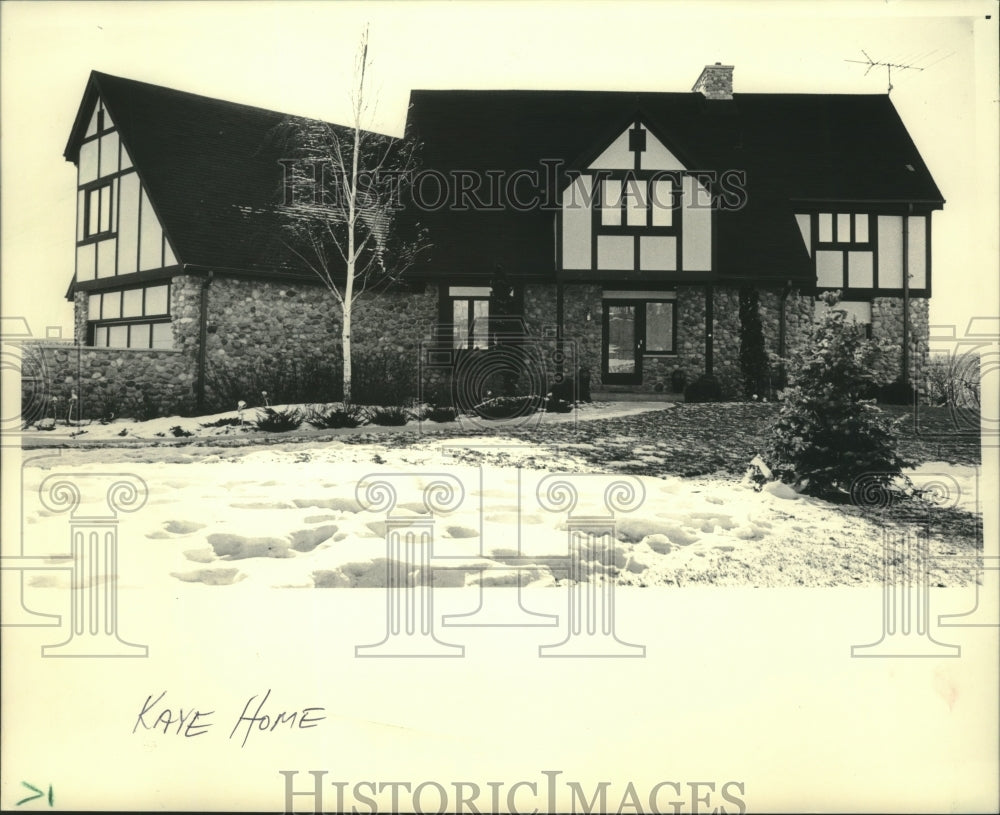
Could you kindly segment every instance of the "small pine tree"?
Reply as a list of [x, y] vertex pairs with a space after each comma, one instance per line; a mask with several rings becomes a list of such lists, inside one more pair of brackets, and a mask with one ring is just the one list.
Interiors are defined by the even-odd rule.
[[791, 359], [788, 368], [790, 386], [785, 390], [781, 411], [769, 434], [764, 457], [778, 479], [795, 485], [806, 494], [832, 499], [843, 498], [857, 477], [866, 473], [873, 474], [876, 481], [888, 488], [908, 464], [898, 455], [895, 433], [900, 419], [893, 422], [862, 396], [872, 385], [871, 364], [876, 348], [857, 327], [846, 322], [846, 312], [833, 308], [839, 295], [833, 292], [825, 301], [832, 307], [813, 327], [809, 339]]

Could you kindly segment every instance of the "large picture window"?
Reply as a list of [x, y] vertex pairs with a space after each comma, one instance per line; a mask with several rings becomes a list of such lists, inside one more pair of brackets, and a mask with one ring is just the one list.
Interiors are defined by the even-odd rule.
[[173, 338], [169, 310], [169, 283], [150, 286], [90, 294], [88, 305], [88, 324], [91, 343], [94, 347], [149, 349], [169, 349], [173, 347]]

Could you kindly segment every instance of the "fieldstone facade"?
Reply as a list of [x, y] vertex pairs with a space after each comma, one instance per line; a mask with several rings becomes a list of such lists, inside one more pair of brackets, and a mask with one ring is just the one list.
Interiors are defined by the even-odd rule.
[[[601, 286], [568, 284], [563, 287], [563, 313], [565, 362], [562, 366], [563, 373], [570, 374], [568, 367], [573, 364], [574, 354], [576, 366], [589, 374], [592, 387], [596, 387], [601, 380]], [[542, 353], [546, 363], [546, 376], [551, 383], [560, 367], [555, 338], [557, 307], [557, 286], [553, 284], [527, 284], [524, 290], [524, 315], [528, 333], [542, 343]]]
[[[219, 276], [182, 275], [171, 280], [171, 309], [174, 348], [170, 350], [87, 348], [87, 292], [74, 294], [76, 343], [32, 343], [35, 369], [43, 372], [45, 393], [65, 402], [75, 393], [83, 418], [99, 418], [110, 414], [149, 417], [228, 408], [233, 395], [218, 384], [253, 375], [255, 382], [270, 381], [306, 359], [330, 378], [339, 377], [341, 349], [341, 310], [332, 294], [321, 285]], [[576, 355], [576, 364], [589, 372], [592, 390], [631, 390], [666, 394], [697, 379], [705, 370], [705, 285], [676, 285], [676, 354], [644, 356], [641, 386], [605, 386], [602, 382], [602, 288], [599, 284], [563, 284], [563, 337], [573, 345], [561, 363], [554, 334], [557, 311], [557, 285], [526, 284], [523, 295], [525, 321], [531, 336], [538, 338], [548, 381]], [[435, 284], [363, 297], [355, 307], [353, 329], [355, 369], [374, 357], [395, 359], [391, 370], [415, 380], [423, 348], [431, 342], [439, 316], [439, 288]], [[783, 307], [785, 357], [803, 345], [815, 316], [814, 296], [773, 287], [759, 289], [759, 308], [767, 353], [779, 354]], [[741, 397], [739, 289], [731, 286], [713, 286], [713, 371], [726, 398]], [[876, 369], [880, 384], [900, 379], [902, 326], [902, 298], [884, 297], [871, 300], [871, 336], [883, 349]], [[912, 298], [910, 316], [911, 377], [927, 356], [928, 299]], [[201, 299], [207, 309], [204, 383], [199, 382]], [[450, 380], [448, 369], [426, 369], [420, 393]], [[258, 394], [248, 392], [245, 398], [253, 405]], [[272, 401], [282, 402], [282, 393], [272, 393]], [[199, 406], [199, 388], [204, 387], [204, 398]]]
[[[78, 291], [74, 296], [75, 343], [31, 343], [32, 365], [44, 382], [30, 382], [27, 386], [65, 400], [76, 393], [84, 418], [100, 418], [110, 414], [149, 418], [157, 415], [190, 414], [199, 410], [200, 317], [203, 297], [207, 308], [203, 410], [226, 409], [218, 383], [234, 381], [252, 371], [257, 382], [284, 372], [297, 360], [311, 360], [321, 369], [339, 373], [341, 356], [341, 310], [332, 294], [323, 286], [221, 276], [182, 275], [171, 279], [170, 304], [174, 349], [93, 348], [88, 346], [88, 292]], [[431, 338], [438, 311], [437, 286], [427, 285], [418, 290], [400, 290], [364, 296], [356, 304], [353, 319], [353, 357], [356, 367], [373, 354], [401, 355], [400, 367], [417, 371], [421, 346]], [[245, 397], [250, 404], [260, 401], [259, 394], [248, 392]], [[282, 399], [280, 393], [273, 393], [271, 401]]]
[[98, 420], [125, 416], [146, 419], [175, 414], [190, 415], [195, 409], [194, 370], [182, 351], [97, 348], [71, 344], [38, 342], [25, 345], [22, 367], [22, 405], [35, 404], [37, 416], [24, 415], [25, 421], [57, 416], [61, 422], [70, 414], [70, 401], [74, 403], [72, 410], [73, 419]]
[[[876, 371], [879, 383], [884, 385], [902, 378], [903, 300], [896, 297], [873, 298], [872, 305], [872, 339], [882, 347], [876, 365]], [[929, 302], [927, 298], [911, 298], [909, 314], [909, 378], [911, 382], [917, 381], [919, 370], [926, 370], [928, 362], [929, 324]]]
[[[206, 289], [208, 317], [206, 331], [206, 405], [222, 408], [223, 383], [241, 377], [263, 382], [280, 380], [294, 364], [316, 375], [339, 381], [341, 376], [342, 342], [342, 309], [333, 294], [322, 285], [216, 277]], [[418, 291], [392, 291], [363, 296], [356, 302], [352, 317], [352, 359], [356, 378], [365, 373], [360, 369], [372, 357], [391, 355], [401, 357], [400, 365], [414, 372], [418, 369], [421, 344], [430, 340], [437, 317], [438, 301], [437, 288], [431, 284]], [[271, 401], [284, 402], [292, 394], [270, 393]], [[247, 394], [246, 400], [256, 399], [257, 393]]]

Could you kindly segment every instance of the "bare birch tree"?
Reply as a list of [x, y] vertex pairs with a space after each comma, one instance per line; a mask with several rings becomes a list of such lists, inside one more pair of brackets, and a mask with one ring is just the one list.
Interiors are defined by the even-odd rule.
[[282, 198], [277, 212], [282, 243], [298, 261], [310, 269], [332, 294], [340, 309], [344, 402], [352, 402], [352, 322], [359, 297], [385, 288], [398, 281], [427, 243], [417, 223], [404, 224], [402, 200], [417, 168], [418, 145], [408, 138], [398, 139], [364, 129], [375, 110], [368, 84], [368, 31], [366, 27], [360, 40], [351, 92], [351, 121], [348, 127], [299, 117], [288, 117], [278, 126], [276, 135], [287, 158], [281, 160], [285, 170]]

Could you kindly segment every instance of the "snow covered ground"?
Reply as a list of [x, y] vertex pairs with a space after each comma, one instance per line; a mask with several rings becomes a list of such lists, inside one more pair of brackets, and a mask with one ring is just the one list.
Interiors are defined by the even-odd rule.
[[[332, 435], [330, 430], [316, 430], [305, 422], [296, 430], [278, 434], [258, 431], [253, 423], [261, 413], [262, 408], [246, 408], [241, 413], [236, 410], [194, 418], [170, 416], [140, 422], [129, 419], [116, 419], [106, 423], [94, 420], [68, 423], [61, 419], [53, 425], [50, 418], [46, 423], [48, 430], [28, 428], [23, 435], [26, 446], [48, 445], [65, 441], [85, 445], [94, 442], [112, 442], [126, 445], [134, 441], [152, 441], [162, 443], [195, 439], [218, 439], [230, 443], [254, 443], [283, 438], [306, 438]], [[376, 430], [381, 433], [419, 429], [424, 433], [449, 430], [457, 426], [466, 429], [485, 427], [519, 426], [530, 422], [541, 425], [564, 424], [593, 419], [617, 418], [670, 407], [672, 402], [635, 401], [579, 403], [570, 413], [539, 413], [532, 417], [504, 422], [462, 416], [454, 423], [419, 422], [415, 418], [403, 427], [380, 427], [369, 425], [335, 431], [335, 435], [357, 435]], [[306, 415], [314, 409], [343, 407], [341, 402], [327, 405], [274, 405], [273, 410], [298, 409]], [[242, 420], [243, 424], [238, 426], [211, 426], [218, 421]]]
[[[539, 484], [550, 473], [565, 472], [581, 492], [576, 514], [604, 515], [603, 490], [618, 475], [588, 476], [595, 467], [575, 455], [572, 444], [557, 448], [500, 437], [419, 434], [404, 446], [389, 446], [367, 439], [347, 442], [335, 436], [373, 430], [324, 431], [321, 438], [237, 446], [136, 444], [56, 451], [33, 460], [23, 473], [25, 549], [55, 555], [67, 549], [67, 519], [42, 507], [37, 489], [54, 470], [68, 475], [112, 471], [134, 473], [146, 483], [150, 495], [143, 509], [121, 520], [122, 548], [142, 555], [122, 558], [119, 586], [243, 592], [261, 588], [348, 588], [386, 585], [385, 511], [372, 511], [359, 504], [356, 487], [366, 475], [391, 479], [400, 492], [392, 518], [434, 519], [434, 558], [427, 574], [415, 562], [407, 565], [417, 580], [441, 586], [498, 585], [552, 586], [567, 580], [567, 514], [547, 511], [538, 497]], [[627, 476], [640, 484], [644, 496], [633, 511], [617, 515], [612, 569], [619, 583], [638, 585], [838, 586], [876, 584], [882, 577], [882, 530], [870, 521], [776, 483], [759, 492], [730, 478]], [[970, 577], [968, 561], [948, 540], [932, 540], [931, 585], [963, 585]], [[459, 479], [464, 494], [452, 512], [431, 514], [421, 500], [422, 488], [441, 474]], [[966, 509], [975, 510], [976, 468], [928, 462], [920, 470], [945, 473], [959, 481]], [[65, 589], [71, 578], [66, 570], [30, 575], [29, 586]], [[124, 424], [130, 435], [150, 439], [177, 418]], [[586, 408], [596, 418], [664, 407], [655, 403], [619, 404], [610, 409]], [[189, 419], [183, 424], [202, 435], [263, 436], [240, 428], [204, 429]], [[584, 575], [601, 572], [595, 552], [583, 552]], [[114, 438], [116, 424], [90, 426], [94, 434]]]

